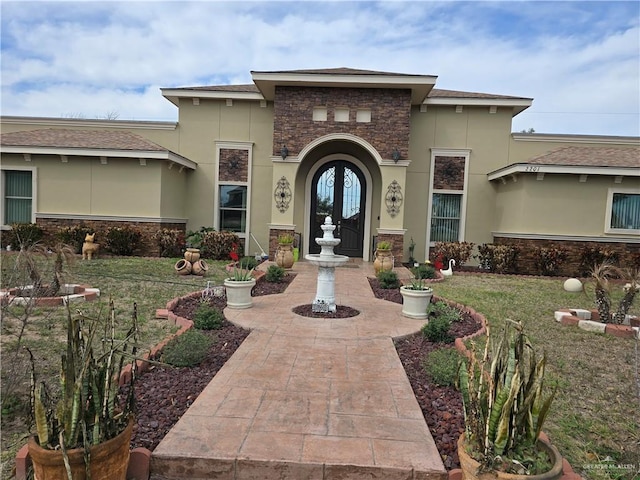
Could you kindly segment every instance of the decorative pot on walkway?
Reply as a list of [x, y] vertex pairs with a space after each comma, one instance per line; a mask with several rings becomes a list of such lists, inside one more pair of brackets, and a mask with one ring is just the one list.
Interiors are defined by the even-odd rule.
[[374, 270], [376, 275], [381, 271], [389, 271], [393, 270], [394, 264], [394, 260], [390, 249], [381, 249], [377, 248], [375, 253], [374, 266]]
[[243, 309], [252, 307], [252, 300], [251, 291], [257, 281], [253, 278], [249, 280], [235, 280], [228, 278], [224, 280], [224, 285], [226, 290], [227, 302], [227, 307], [238, 309]]
[[280, 243], [275, 258], [277, 265], [283, 268], [288, 269], [292, 268], [294, 263], [293, 246], [291, 243], [286, 244]]
[[[89, 467], [92, 480], [125, 480], [129, 461], [130, 441], [134, 423], [132, 419], [125, 430], [117, 436], [105, 442], [90, 447], [90, 460]], [[33, 464], [35, 478], [49, 480], [68, 480], [62, 450], [51, 450], [40, 447], [35, 437], [30, 437], [28, 444], [29, 455]], [[85, 453], [83, 448], [67, 450], [73, 480], [83, 480], [87, 477], [84, 457]]]
[[433, 295], [433, 291], [430, 287], [414, 288], [410, 285], [406, 286], [401, 286], [400, 290], [403, 300], [402, 314], [406, 317], [418, 319], [424, 319], [428, 317], [427, 309]]

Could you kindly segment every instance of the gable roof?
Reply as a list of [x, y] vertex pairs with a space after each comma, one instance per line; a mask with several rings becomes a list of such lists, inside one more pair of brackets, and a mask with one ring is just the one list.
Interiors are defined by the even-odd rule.
[[605, 146], [601, 147], [595, 146], [568, 146], [558, 148], [531, 158], [525, 163], [515, 163], [489, 173], [487, 179], [492, 180], [521, 173], [533, 173], [537, 174], [554, 173], [589, 175], [640, 176], [640, 146], [618, 147]]
[[124, 158], [129, 157], [151, 159], [169, 160], [192, 169], [197, 167], [196, 163], [142, 137], [133, 133], [124, 131], [54, 129], [43, 129], [13, 132], [0, 134], [0, 145], [3, 153], [40, 154], [47, 154], [71, 156], [99, 156]]

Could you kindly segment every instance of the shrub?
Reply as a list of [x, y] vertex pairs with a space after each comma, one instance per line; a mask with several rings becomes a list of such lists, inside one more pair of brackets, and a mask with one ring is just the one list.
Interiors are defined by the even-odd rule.
[[471, 257], [475, 244], [468, 242], [437, 242], [434, 247], [433, 252], [434, 258], [440, 258], [444, 265], [448, 265], [450, 259], [455, 260], [456, 266], [463, 266]]
[[27, 248], [39, 242], [44, 237], [44, 233], [41, 227], [33, 223], [15, 223], [11, 225], [12, 229], [9, 234], [9, 239], [8, 243], [13, 250], [19, 250], [23, 248]]
[[423, 368], [426, 373], [436, 385], [443, 386], [452, 386], [456, 384], [457, 374], [458, 373], [460, 357], [458, 351], [454, 348], [440, 348], [429, 353], [422, 363]]
[[606, 264], [617, 265], [619, 261], [619, 256], [617, 252], [608, 248], [601, 246], [590, 246], [588, 245], [583, 248], [580, 254], [580, 260], [579, 273], [583, 276], [589, 276], [591, 271], [593, 270], [596, 265]]
[[224, 319], [224, 314], [214, 306], [207, 303], [202, 303], [195, 312], [193, 320], [194, 321], [194, 325], [197, 329], [204, 330], [220, 329], [222, 327]]
[[400, 282], [397, 273], [393, 271], [385, 271], [381, 270], [377, 275], [378, 281], [379, 279], [380, 287], [384, 289], [395, 289], [400, 287]]
[[141, 247], [142, 234], [140, 231], [132, 227], [126, 225], [122, 227], [112, 227], [107, 232], [105, 240], [105, 249], [115, 255], [126, 256], [131, 256]]
[[422, 327], [421, 331], [424, 337], [431, 342], [440, 343], [450, 343], [455, 339], [448, 333], [451, 325], [451, 319], [444, 317], [434, 317]]
[[201, 245], [201, 255], [206, 258], [220, 260], [224, 260], [228, 259], [234, 245], [240, 245], [240, 238], [234, 233], [225, 231], [221, 232], [215, 231], [210, 231], [205, 233]]
[[159, 248], [161, 258], [162, 257], [181, 257], [186, 244], [185, 233], [178, 229], [162, 229], [154, 233], [153, 238]]
[[541, 275], [552, 276], [556, 274], [560, 266], [568, 258], [568, 252], [565, 248], [548, 247], [539, 247], [534, 250], [535, 262], [536, 267]]
[[421, 264], [417, 267], [412, 267], [411, 271], [416, 279], [431, 279], [436, 278], [436, 271], [434, 266], [426, 264]]
[[246, 256], [241, 259], [240, 260], [240, 268], [249, 269], [253, 269], [257, 267], [259, 262], [252, 256]]
[[94, 230], [82, 224], [60, 228], [56, 234], [56, 238], [62, 243], [70, 246], [74, 249], [75, 253], [81, 253], [83, 244], [85, 240], [86, 235], [94, 233]]
[[519, 250], [516, 246], [508, 245], [484, 244], [478, 247], [479, 254], [478, 256], [481, 267], [490, 271], [498, 273], [515, 272], [517, 268], [517, 258]]
[[445, 318], [451, 323], [458, 322], [462, 320], [462, 315], [460, 311], [443, 301], [437, 301], [429, 304], [427, 312], [430, 317]]
[[200, 364], [206, 357], [211, 344], [211, 340], [208, 336], [197, 330], [191, 329], [169, 341], [162, 351], [162, 359], [164, 362], [177, 367], [188, 367]]
[[188, 247], [201, 249], [203, 246], [204, 239], [207, 234], [216, 230], [211, 227], [207, 227], [201, 226], [199, 230], [195, 231], [187, 231], [185, 240]]
[[377, 243], [377, 250], [391, 250], [391, 243], [388, 241], [381, 241]]
[[277, 265], [271, 265], [267, 270], [265, 277], [265, 280], [271, 283], [279, 283], [282, 279], [286, 273], [285, 269]]

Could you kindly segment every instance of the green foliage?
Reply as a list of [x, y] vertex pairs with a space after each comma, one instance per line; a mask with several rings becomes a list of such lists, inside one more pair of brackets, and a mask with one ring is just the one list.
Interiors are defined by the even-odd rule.
[[44, 237], [44, 233], [41, 227], [33, 223], [16, 223], [11, 225], [11, 231], [7, 232], [8, 239], [8, 243], [13, 250], [18, 250], [31, 247], [40, 241]]
[[224, 314], [217, 308], [207, 303], [202, 303], [196, 311], [193, 319], [195, 328], [202, 330], [222, 329], [224, 318]]
[[617, 265], [619, 261], [619, 256], [618, 252], [606, 247], [598, 245], [593, 246], [591, 245], [586, 245], [582, 250], [580, 254], [580, 259], [579, 272], [581, 276], [588, 276], [596, 265], [606, 264], [613, 265]]
[[534, 255], [536, 268], [537, 268], [541, 275], [550, 276], [556, 275], [560, 267], [568, 257], [568, 252], [565, 248], [559, 247], [539, 247], [534, 249]]
[[495, 273], [512, 273], [516, 271], [517, 267], [517, 258], [519, 251], [518, 247], [510, 245], [484, 244], [478, 247], [479, 254], [478, 256], [481, 267]]
[[56, 238], [62, 243], [70, 246], [74, 249], [75, 253], [81, 253], [83, 244], [87, 234], [92, 234], [94, 230], [81, 223], [82, 224], [70, 226], [61, 227], [56, 234]]
[[451, 320], [445, 317], [432, 317], [421, 329], [422, 335], [429, 341], [437, 343], [450, 343], [455, 339], [448, 333], [451, 326]]
[[463, 266], [471, 257], [475, 244], [468, 242], [437, 242], [434, 247], [433, 252], [433, 258], [440, 258], [444, 265], [448, 265], [450, 259], [454, 259], [457, 266]]
[[436, 271], [433, 265], [426, 264], [421, 264], [417, 267], [412, 267], [411, 271], [415, 278], [420, 279], [432, 279], [436, 278]]
[[229, 259], [230, 252], [234, 249], [234, 245], [240, 245], [240, 239], [235, 233], [223, 231], [224, 232], [210, 231], [205, 233], [201, 245], [201, 255], [206, 258], [221, 260]]
[[386, 271], [382, 270], [377, 274], [377, 278], [379, 281], [380, 287], [384, 289], [395, 289], [400, 287], [400, 282], [397, 273], [393, 271]]
[[207, 227], [201, 226], [199, 230], [195, 231], [187, 231], [185, 240], [187, 247], [194, 248], [203, 249], [203, 242], [206, 235], [211, 232], [215, 232], [215, 229], [211, 227]]
[[278, 236], [278, 243], [281, 244], [286, 245], [290, 245], [294, 243], [294, 236], [291, 234], [287, 233], [283, 233]]
[[242, 258], [241, 258], [239, 262], [241, 268], [250, 269], [255, 269], [258, 265], [259, 262], [252, 256], [246, 256]]
[[190, 367], [200, 364], [206, 357], [212, 340], [206, 335], [196, 329], [191, 329], [172, 339], [162, 350], [162, 359], [164, 362], [177, 367]]
[[377, 243], [377, 250], [390, 250], [391, 248], [391, 243], [388, 241], [381, 241]]
[[271, 265], [267, 270], [265, 277], [265, 281], [272, 283], [279, 283], [282, 279], [286, 273], [285, 269], [277, 265]]
[[105, 249], [115, 255], [126, 256], [132, 256], [138, 251], [141, 246], [142, 238], [142, 234], [137, 228], [126, 225], [121, 227], [111, 227], [107, 232], [105, 240]]
[[427, 312], [430, 317], [435, 317], [446, 318], [450, 323], [462, 321], [462, 315], [460, 311], [443, 301], [431, 302], [428, 307]]
[[169, 257], [173, 258], [180, 257], [186, 246], [185, 234], [182, 230], [176, 229], [168, 229], [164, 228], [155, 232], [152, 238], [155, 241], [159, 248], [161, 257]]
[[440, 348], [429, 353], [425, 359], [423, 359], [422, 365], [426, 373], [434, 383], [440, 386], [455, 386], [459, 367], [460, 357], [458, 351], [454, 348]]
[[544, 355], [538, 360], [532, 344], [524, 331], [521, 323], [508, 320], [501, 335], [497, 337], [490, 336], [481, 359], [474, 350], [470, 360], [464, 362], [459, 371], [459, 384], [463, 399], [465, 416], [467, 443], [469, 449], [480, 457], [483, 464], [489, 468], [493, 468], [496, 457], [503, 456], [511, 457], [528, 448], [534, 448], [555, 393], [545, 397], [543, 393], [546, 359]]

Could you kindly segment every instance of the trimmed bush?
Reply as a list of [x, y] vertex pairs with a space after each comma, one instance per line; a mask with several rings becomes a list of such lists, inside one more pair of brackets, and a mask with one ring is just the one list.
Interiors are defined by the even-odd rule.
[[185, 237], [185, 233], [178, 229], [168, 229], [164, 228], [154, 233], [153, 238], [159, 248], [161, 258], [162, 257], [173, 257], [171, 258], [181, 257], [186, 245]]
[[451, 325], [451, 319], [444, 317], [435, 317], [422, 327], [421, 331], [424, 337], [428, 340], [435, 343], [450, 343], [455, 339], [448, 333]]
[[272, 283], [280, 283], [286, 272], [285, 269], [277, 265], [271, 265], [267, 270], [265, 277], [265, 281]]
[[112, 227], [107, 232], [105, 240], [105, 249], [115, 255], [126, 256], [132, 256], [138, 251], [141, 245], [142, 237], [142, 233], [138, 230], [132, 227], [126, 225], [122, 227]]
[[397, 273], [393, 271], [381, 271], [377, 275], [381, 288], [386, 289], [395, 289], [400, 287], [400, 282]]
[[162, 361], [171, 365], [178, 367], [188, 367], [200, 364], [206, 357], [211, 344], [211, 340], [208, 336], [197, 330], [191, 329], [172, 339], [162, 350]]
[[568, 257], [568, 253], [566, 249], [560, 247], [558, 248], [552, 247], [548, 248], [544, 247], [539, 247], [534, 250], [535, 262], [536, 267], [541, 275], [552, 276], [556, 274], [561, 266]]
[[516, 246], [491, 244], [484, 244], [478, 247], [479, 254], [478, 257], [481, 267], [492, 272], [499, 273], [517, 272], [517, 258], [519, 250]]
[[459, 367], [460, 357], [458, 351], [454, 348], [440, 348], [429, 353], [426, 358], [422, 360], [422, 365], [425, 372], [431, 379], [434, 383], [440, 386], [455, 386]]
[[201, 255], [205, 258], [220, 260], [228, 260], [230, 257], [230, 252], [234, 249], [234, 245], [240, 245], [240, 239], [235, 233], [223, 231], [224, 232], [211, 231], [205, 233], [201, 245]]
[[619, 254], [615, 251], [603, 246], [593, 246], [587, 245], [582, 250], [580, 254], [580, 261], [579, 272], [581, 276], [589, 276], [594, 267], [605, 263], [613, 265], [618, 265], [619, 261]]
[[426, 264], [421, 264], [417, 267], [412, 267], [411, 271], [416, 279], [432, 279], [436, 278], [436, 271], [434, 266]]
[[94, 233], [92, 229], [83, 224], [63, 227], [59, 229], [55, 236], [63, 244], [71, 246], [77, 254], [82, 253], [82, 248], [86, 235]]
[[207, 303], [202, 303], [196, 311], [193, 319], [194, 325], [197, 329], [204, 330], [220, 329], [222, 327], [224, 319], [224, 314], [217, 308]]
[[451, 259], [455, 260], [456, 266], [463, 266], [471, 257], [475, 244], [468, 242], [437, 242], [434, 247], [433, 252], [433, 258], [440, 258], [445, 266], [448, 266], [449, 260]]
[[461, 312], [457, 309], [449, 305], [443, 301], [439, 301], [430, 303], [427, 312], [430, 317], [442, 318], [446, 318], [450, 323], [462, 321], [462, 316]]
[[22, 248], [27, 248], [39, 242], [44, 237], [44, 233], [41, 227], [33, 223], [16, 223], [11, 225], [11, 231], [7, 233], [8, 238], [8, 243], [13, 250], [19, 250]]

